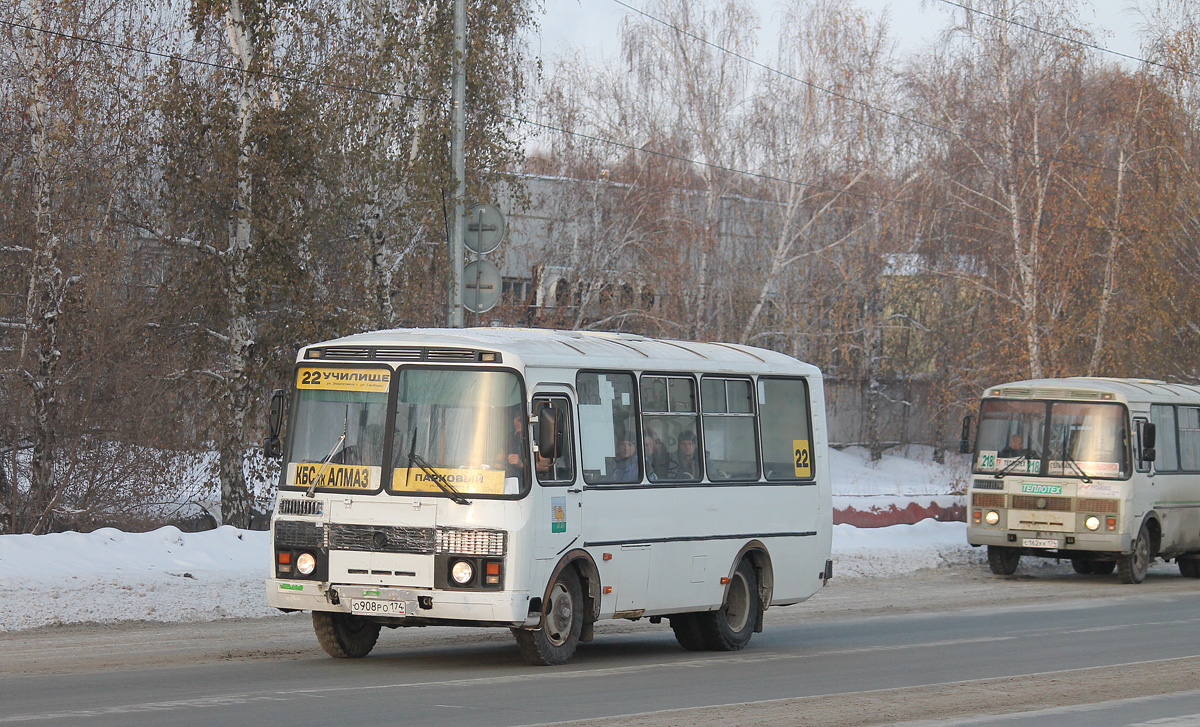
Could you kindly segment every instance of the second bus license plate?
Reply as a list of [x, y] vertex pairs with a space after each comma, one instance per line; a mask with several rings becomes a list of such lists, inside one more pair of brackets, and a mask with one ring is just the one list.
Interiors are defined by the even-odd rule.
[[387, 601], [368, 599], [350, 599], [351, 614], [387, 616], [406, 616], [406, 603], [402, 601]]
[[1026, 538], [1022, 540], [1023, 547], [1045, 548], [1058, 549], [1060, 546], [1059, 541], [1052, 539], [1046, 539]]

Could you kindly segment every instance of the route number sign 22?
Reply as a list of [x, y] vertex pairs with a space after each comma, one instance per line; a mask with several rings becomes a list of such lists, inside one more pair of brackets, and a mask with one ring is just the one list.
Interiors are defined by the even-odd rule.
[[812, 476], [812, 458], [810, 448], [810, 444], [808, 440], [793, 440], [793, 448], [795, 476], [799, 478], [808, 478]]

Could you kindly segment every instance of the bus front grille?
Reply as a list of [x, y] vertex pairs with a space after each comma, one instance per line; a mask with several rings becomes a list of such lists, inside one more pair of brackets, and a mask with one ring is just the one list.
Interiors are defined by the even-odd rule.
[[972, 503], [974, 507], [985, 508], [1003, 508], [1005, 504], [1005, 495], [1002, 493], [984, 493], [976, 492], [972, 494]]
[[297, 549], [310, 548], [323, 548], [325, 543], [325, 533], [322, 524], [304, 521], [276, 520], [274, 527], [274, 540], [276, 548], [293, 548]]
[[432, 554], [434, 550], [434, 532], [433, 528], [344, 524], [330, 524], [329, 543], [331, 549], [365, 552], [406, 553], [415, 554]]
[[1077, 510], [1081, 512], [1108, 513], [1117, 513], [1119, 500], [1109, 499], [1086, 498], [1079, 498], [1078, 503]]
[[1051, 497], [1032, 495], [1014, 495], [1012, 497], [1012, 505], [1013, 509], [1040, 510], [1063, 512], [1072, 512], [1072, 502], [1070, 497]]

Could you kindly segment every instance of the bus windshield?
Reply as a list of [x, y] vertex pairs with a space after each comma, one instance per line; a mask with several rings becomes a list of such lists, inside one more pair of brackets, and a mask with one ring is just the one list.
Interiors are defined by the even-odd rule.
[[477, 495], [517, 494], [523, 491], [527, 478], [528, 439], [521, 381], [513, 372], [458, 369], [406, 368], [398, 373], [395, 429], [392, 451], [391, 491], [449, 494], [457, 493]]
[[1125, 478], [1128, 473], [1128, 438], [1126, 410], [1122, 404], [1111, 404], [988, 399], [982, 402], [974, 467], [976, 473], [1066, 476], [1085, 478]]
[[297, 403], [292, 419], [291, 452], [290, 461], [300, 463], [320, 463], [381, 467], [390, 373], [388, 369], [354, 369], [303, 367], [297, 373]]

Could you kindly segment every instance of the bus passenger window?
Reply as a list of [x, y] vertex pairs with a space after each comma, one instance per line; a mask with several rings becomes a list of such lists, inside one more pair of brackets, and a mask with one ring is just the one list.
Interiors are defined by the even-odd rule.
[[641, 481], [640, 462], [640, 450], [638, 443], [636, 388], [632, 374], [611, 372], [580, 372], [577, 379], [578, 401], [581, 436], [581, 463], [586, 483], [632, 483]]
[[750, 380], [707, 377], [701, 383], [701, 397], [705, 464], [709, 479], [713, 481], [745, 481], [758, 479], [758, 464], [753, 392]]
[[646, 467], [652, 481], [677, 482], [699, 481], [703, 474], [699, 454], [696, 433], [700, 431], [694, 379], [686, 376], [643, 375], [641, 379], [643, 444], [647, 462]]
[[812, 439], [806, 382], [802, 379], [763, 378], [758, 381], [760, 409], [760, 433], [762, 445], [764, 474], [768, 480], [779, 481], [809, 479], [814, 476]]

